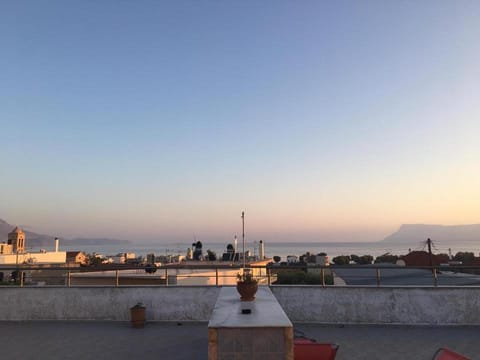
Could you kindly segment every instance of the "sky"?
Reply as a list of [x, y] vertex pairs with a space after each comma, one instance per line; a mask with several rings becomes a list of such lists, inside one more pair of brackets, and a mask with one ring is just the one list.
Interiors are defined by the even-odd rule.
[[67, 237], [106, 237], [152, 242], [204, 240], [220, 241], [241, 233], [241, 211], [245, 211], [246, 238], [250, 240], [281, 241], [374, 241], [383, 239], [404, 223], [463, 224], [480, 223], [480, 41], [480, 2], [476, 1], [212, 1], [31, 1], [1, 1], [0, 6], [0, 218], [33, 231]]

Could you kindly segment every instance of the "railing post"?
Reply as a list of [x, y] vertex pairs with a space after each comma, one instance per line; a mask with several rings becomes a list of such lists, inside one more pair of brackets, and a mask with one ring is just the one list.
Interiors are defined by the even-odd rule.
[[270, 268], [267, 267], [266, 269], [267, 275], [267, 282], [268, 286], [271, 286], [271, 272]]
[[378, 268], [376, 268], [376, 277], [377, 287], [381, 286], [380, 285], [380, 269]]
[[168, 270], [169, 269], [165, 268], [165, 285], [167, 286], [169, 285], [168, 276]]
[[24, 278], [23, 280], [24, 274], [24, 273], [22, 270], [20, 273], [20, 287], [23, 287], [24, 283]]
[[325, 278], [325, 270], [322, 266], [321, 270], [322, 286], [324, 288], [326, 287]]
[[215, 268], [216, 281], [216, 285], [218, 288], [219, 284], [219, 280], [218, 267]]
[[431, 269], [433, 270], [434, 284], [435, 287], [439, 286], [438, 285], [437, 269], [435, 268]]
[[67, 275], [67, 286], [70, 287], [71, 285], [71, 272], [72, 271], [68, 270]]
[[115, 286], [118, 287], [119, 285], [119, 272], [118, 268], [115, 272]]

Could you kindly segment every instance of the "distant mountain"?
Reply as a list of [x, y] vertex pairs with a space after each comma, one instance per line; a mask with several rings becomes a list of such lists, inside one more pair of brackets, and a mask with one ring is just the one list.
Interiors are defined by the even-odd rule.
[[[26, 239], [26, 246], [43, 246], [50, 245], [54, 246], [54, 236], [47, 235], [41, 234], [22, 229], [24, 231]], [[7, 241], [8, 239], [8, 234], [16, 227], [8, 223], [4, 220], [0, 218], [0, 242]], [[22, 228], [21, 226], [18, 227]]]
[[[67, 246], [94, 245], [117, 244], [127, 244], [131, 242], [127, 240], [123, 240], [100, 238], [80, 238], [70, 239], [60, 238], [60, 244]], [[54, 240], [55, 236], [51, 235], [46, 235], [24, 230], [20, 224], [19, 226], [25, 233], [27, 247], [55, 246]], [[6, 242], [8, 239], [8, 234], [16, 227], [8, 223], [4, 220], [0, 218], [0, 242]]]
[[386, 237], [382, 242], [409, 243], [417, 241], [422, 241], [430, 238], [435, 241], [480, 241], [480, 224], [464, 225], [454, 225], [450, 226], [440, 225], [412, 224], [404, 224], [394, 233]]
[[105, 238], [75, 238], [71, 240], [66, 240], [72, 243], [68, 245], [84, 245], [115, 244], [128, 244], [131, 242], [128, 240], [124, 240]]
[[7, 234], [12, 231], [14, 227], [2, 219], [0, 219], [0, 240], [6, 239], [7, 238]]

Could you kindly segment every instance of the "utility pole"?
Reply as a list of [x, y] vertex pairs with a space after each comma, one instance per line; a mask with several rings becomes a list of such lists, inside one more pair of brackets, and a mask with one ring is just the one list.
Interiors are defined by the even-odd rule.
[[246, 265], [245, 252], [245, 213], [246, 212], [242, 211], [242, 216], [241, 214], [242, 222], [242, 234], [243, 252], [243, 267], [245, 270]]
[[433, 262], [431, 244], [432, 242], [430, 238], [428, 238], [427, 241], [429, 257], [429, 261], [430, 267], [433, 267]]

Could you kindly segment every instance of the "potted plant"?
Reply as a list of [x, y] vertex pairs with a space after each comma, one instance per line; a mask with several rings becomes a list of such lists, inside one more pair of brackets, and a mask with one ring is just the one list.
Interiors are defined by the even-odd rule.
[[145, 306], [140, 302], [134, 306], [130, 308], [131, 316], [131, 321], [132, 327], [137, 328], [143, 328], [145, 324]]
[[241, 301], [252, 301], [255, 299], [255, 295], [258, 289], [258, 280], [254, 278], [251, 269], [243, 269], [242, 273], [237, 274], [237, 290], [241, 296]]

